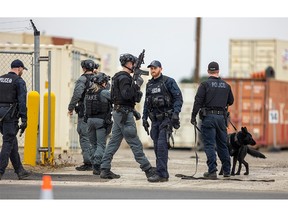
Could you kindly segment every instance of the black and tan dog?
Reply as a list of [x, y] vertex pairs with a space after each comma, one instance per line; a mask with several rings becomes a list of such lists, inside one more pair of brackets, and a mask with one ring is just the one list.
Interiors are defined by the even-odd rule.
[[[247, 154], [257, 158], [261, 158], [265, 159], [267, 157], [255, 149], [249, 147], [248, 145], [254, 146], [256, 143], [252, 136], [248, 131], [246, 127], [241, 127], [241, 131], [229, 134], [228, 137], [227, 144], [229, 149], [230, 155], [233, 159], [233, 163], [231, 171], [231, 175], [240, 175], [241, 168], [243, 163], [247, 171], [243, 174], [248, 176], [249, 172], [249, 165], [247, 161], [245, 161], [245, 158]], [[237, 172], [235, 174], [235, 170], [237, 161], [239, 162], [239, 164]], [[222, 167], [218, 175], [223, 175], [223, 171]]]

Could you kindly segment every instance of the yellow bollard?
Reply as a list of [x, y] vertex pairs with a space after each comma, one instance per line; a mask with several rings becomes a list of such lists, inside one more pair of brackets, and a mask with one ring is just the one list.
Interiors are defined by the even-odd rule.
[[24, 158], [23, 163], [29, 165], [35, 166], [36, 164], [37, 144], [38, 122], [39, 116], [40, 96], [38, 92], [36, 91], [31, 91], [28, 93], [27, 106], [27, 127], [25, 131], [24, 152]]
[[[43, 122], [43, 147], [48, 149], [48, 151], [44, 152], [42, 157], [42, 161], [45, 165], [46, 164], [52, 165], [54, 161], [54, 153], [55, 133], [55, 94], [51, 92], [51, 101], [50, 99], [51, 104], [50, 123], [50, 136], [49, 136], [48, 125], [49, 121], [48, 123], [48, 93], [45, 93], [44, 96], [44, 103]], [[50, 156], [49, 153], [49, 142], [50, 140]]]

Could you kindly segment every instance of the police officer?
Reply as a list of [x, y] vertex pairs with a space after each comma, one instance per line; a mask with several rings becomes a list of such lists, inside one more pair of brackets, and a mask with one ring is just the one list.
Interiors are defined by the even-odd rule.
[[232, 105], [234, 101], [234, 97], [230, 85], [223, 80], [219, 76], [219, 66], [217, 62], [211, 62], [208, 66], [208, 72], [209, 76], [208, 80], [201, 83], [199, 87], [195, 96], [195, 99], [191, 117], [191, 123], [196, 126], [197, 124], [196, 117], [199, 110], [200, 110], [199, 115], [202, 121], [201, 128], [201, 132], [204, 145], [204, 150], [207, 157], [207, 161], [208, 171], [204, 173], [204, 177], [213, 179], [217, 178], [217, 173], [216, 175], [217, 167], [217, 158], [215, 148], [223, 166], [224, 177], [230, 177], [230, 172], [231, 168], [229, 151], [226, 143], [227, 139], [227, 114], [226, 110], [227, 106]]
[[140, 165], [141, 170], [145, 172], [147, 178], [153, 175], [155, 170], [151, 165], [144, 153], [142, 144], [138, 136], [134, 116], [134, 114], [137, 121], [141, 118], [139, 113], [134, 108], [136, 103], [140, 102], [143, 93], [140, 91], [140, 87], [143, 83], [143, 79], [139, 76], [135, 82], [131, 75], [133, 72], [133, 66], [138, 58], [130, 54], [122, 54], [119, 59], [122, 67], [122, 71], [116, 73], [112, 79], [111, 98], [113, 102], [114, 106], [112, 114], [113, 118], [112, 136], [106, 148], [101, 164], [101, 170], [100, 177], [106, 179], [120, 178], [120, 176], [111, 171], [111, 162], [114, 155], [119, 148], [121, 143], [124, 138], [132, 150], [135, 159]]
[[183, 102], [182, 93], [174, 79], [169, 77], [162, 74], [162, 66], [160, 62], [154, 59], [148, 67], [150, 71], [152, 78], [148, 82], [146, 86], [146, 93], [144, 105], [143, 116], [143, 126], [149, 135], [148, 127], [149, 129], [148, 116], [152, 123], [150, 134], [154, 144], [154, 150], [156, 157], [156, 163], [157, 173], [147, 179], [150, 182], [163, 182], [168, 181], [169, 177], [167, 162], [168, 164], [168, 150], [170, 146], [169, 139], [172, 134], [172, 127], [178, 129], [180, 126], [179, 114], [181, 110]]
[[110, 79], [110, 76], [108, 76], [104, 73], [100, 73], [92, 78], [92, 85], [85, 95], [85, 102], [86, 106], [85, 113], [85, 121], [87, 121], [88, 127], [88, 134], [90, 142], [92, 146], [92, 155], [91, 160], [93, 167], [93, 175], [100, 175], [100, 168], [101, 160], [103, 156], [106, 146], [107, 137], [111, 133], [112, 123], [112, 104], [111, 100], [110, 91], [105, 88]]
[[[23, 70], [27, 70], [22, 61], [16, 58], [11, 64], [11, 71], [7, 74], [1, 76], [0, 79], [0, 131], [3, 136], [3, 142], [2, 149], [0, 155], [0, 180], [1, 180], [10, 159], [14, 168], [15, 172], [20, 180], [24, 179], [31, 175], [31, 173], [25, 170], [21, 162], [20, 157], [18, 151], [18, 141], [16, 136], [19, 129], [21, 134], [24, 132], [27, 126], [27, 115], [26, 98], [27, 94], [26, 83], [21, 77]], [[18, 124], [18, 119], [21, 118], [21, 124], [19, 128]]]
[[81, 171], [92, 171], [92, 164], [90, 160], [91, 155], [91, 146], [88, 135], [88, 127], [86, 122], [84, 122], [84, 113], [85, 109], [84, 100], [85, 94], [89, 86], [90, 82], [90, 80], [94, 75], [93, 71], [95, 67], [95, 64], [93, 60], [87, 59], [88, 60], [83, 60], [81, 63], [81, 68], [82, 66], [83, 73], [78, 79], [75, 84], [73, 95], [68, 106], [68, 115], [73, 115], [73, 109], [78, 114], [77, 131], [79, 135], [79, 140], [82, 152], [83, 160], [84, 164], [80, 166], [76, 167], [76, 170]]

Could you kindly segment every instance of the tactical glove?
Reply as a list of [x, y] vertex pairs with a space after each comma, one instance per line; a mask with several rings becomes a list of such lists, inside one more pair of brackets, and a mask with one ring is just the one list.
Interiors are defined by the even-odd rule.
[[145, 130], [147, 133], [148, 136], [149, 134], [149, 128], [150, 126], [147, 120], [145, 119], [143, 119], [143, 126]]
[[136, 80], [136, 83], [140, 88], [141, 86], [142, 85], [144, 81], [142, 77], [140, 76], [138, 76]]
[[197, 122], [195, 117], [192, 117], [190, 122], [191, 122], [192, 125], [197, 126]]
[[178, 129], [180, 128], [180, 124], [179, 115], [178, 113], [173, 113], [171, 120], [173, 128]]
[[21, 137], [27, 127], [27, 122], [25, 121], [23, 121], [19, 127], [20, 131], [20, 137]]

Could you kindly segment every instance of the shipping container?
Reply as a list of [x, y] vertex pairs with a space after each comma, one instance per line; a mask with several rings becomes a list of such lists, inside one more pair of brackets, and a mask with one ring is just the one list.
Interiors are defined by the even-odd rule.
[[[245, 125], [252, 134], [257, 143], [258, 146], [277, 147], [288, 147], [288, 82], [271, 79], [247, 79], [227, 78], [226, 80], [231, 86], [235, 100], [233, 105], [229, 107], [231, 121], [239, 131]], [[234, 132], [234, 128], [229, 124], [228, 132], [230, 133]]]
[[288, 81], [288, 41], [279, 40], [273, 39], [256, 39], [252, 40], [244, 39], [230, 39], [230, 48], [229, 73], [229, 77], [240, 78], [250, 78], [252, 73], [263, 71], [269, 66], [275, 69], [275, 79]]
[[[76, 150], [80, 149], [79, 138], [77, 131], [77, 115], [75, 114], [71, 117], [67, 116], [68, 109], [68, 105], [73, 94], [75, 82], [83, 72], [80, 65], [82, 60], [89, 58], [101, 64], [101, 69], [104, 68], [106, 73], [111, 76], [113, 75], [112, 71], [117, 71], [117, 66], [114, 60], [108, 61], [107, 56], [112, 59], [116, 58], [118, 50], [116, 48], [99, 45], [98, 49], [102, 50], [101, 55], [73, 45], [44, 45], [40, 44], [40, 56], [48, 56], [48, 51], [51, 51], [51, 90], [55, 95], [56, 104], [55, 111], [55, 151], [63, 152], [69, 150]], [[5, 51], [13, 53], [8, 55], [2, 52], [0, 60], [0, 65], [2, 69], [1, 75], [8, 72], [10, 68], [10, 62], [15, 59], [13, 52], [22, 51], [26, 51], [34, 52], [34, 44], [0, 44], [0, 51]], [[43, 136], [43, 100], [44, 94], [48, 91], [47, 87], [48, 71], [48, 62], [41, 62], [40, 67], [40, 147], [42, 144]], [[29, 74], [29, 77], [23, 77], [27, 84], [33, 80], [33, 67], [24, 60], [25, 65], [30, 69], [24, 75]], [[19, 147], [24, 147], [24, 139], [22, 144], [19, 141]], [[33, 88], [29, 86], [28, 91], [32, 90]], [[93, 42], [90, 46], [96, 46]], [[22, 59], [21, 56], [17, 58]]]

